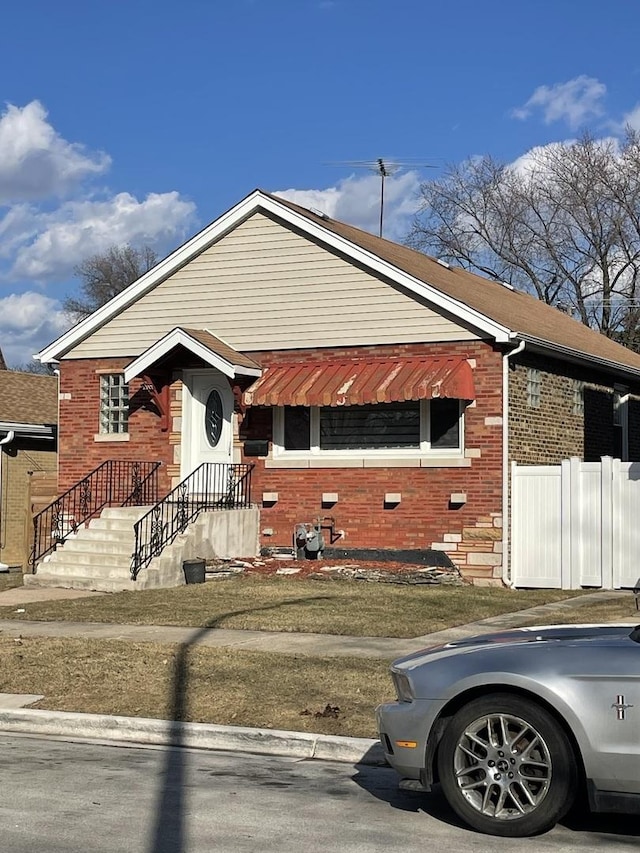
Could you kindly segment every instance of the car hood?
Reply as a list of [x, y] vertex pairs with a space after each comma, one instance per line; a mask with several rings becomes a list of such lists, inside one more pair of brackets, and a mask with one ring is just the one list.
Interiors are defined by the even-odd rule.
[[395, 661], [393, 667], [410, 668], [430, 660], [479, 651], [488, 651], [493, 648], [502, 650], [533, 645], [537, 647], [560, 643], [564, 645], [605, 646], [609, 647], [618, 645], [629, 646], [630, 642], [640, 643], [640, 626], [617, 624], [591, 625], [566, 625], [522, 628], [465, 638], [445, 644], [429, 647]]

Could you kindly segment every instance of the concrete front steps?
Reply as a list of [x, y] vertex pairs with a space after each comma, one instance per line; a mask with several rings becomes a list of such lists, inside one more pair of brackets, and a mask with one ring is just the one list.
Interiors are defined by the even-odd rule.
[[38, 564], [35, 574], [24, 575], [24, 583], [31, 586], [68, 588], [111, 592], [177, 585], [184, 581], [174, 577], [177, 572], [150, 568], [141, 573], [137, 581], [131, 580], [130, 572], [132, 555], [135, 547], [134, 524], [150, 510], [150, 506], [104, 508], [100, 517], [92, 520], [87, 527], [80, 528], [76, 534], [71, 536]]
[[140, 572], [135, 582], [130, 577], [131, 559], [135, 548], [134, 523], [151, 509], [150, 506], [123, 508], [114, 507], [104, 509], [100, 517], [92, 520], [87, 527], [82, 527], [39, 563], [35, 574], [24, 574], [24, 583], [31, 586], [67, 588], [111, 592], [180, 586], [185, 583], [182, 565], [184, 560], [195, 559], [249, 557], [259, 554], [259, 512], [257, 508], [202, 512], [193, 523], [144, 568]]

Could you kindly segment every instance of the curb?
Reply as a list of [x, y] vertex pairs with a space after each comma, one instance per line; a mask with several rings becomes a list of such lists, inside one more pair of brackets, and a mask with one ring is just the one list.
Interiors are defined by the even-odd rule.
[[273, 755], [302, 759], [313, 759], [371, 765], [382, 765], [386, 763], [380, 742], [374, 739], [336, 736], [288, 731], [116, 716], [52, 711], [34, 709], [4, 710], [0, 711], [0, 732], [50, 736], [75, 740], [97, 740], [125, 744], [138, 744]]

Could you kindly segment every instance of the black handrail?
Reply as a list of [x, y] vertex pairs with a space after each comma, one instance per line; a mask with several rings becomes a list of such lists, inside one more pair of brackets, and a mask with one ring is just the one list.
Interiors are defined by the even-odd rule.
[[135, 546], [131, 564], [131, 576], [134, 581], [142, 569], [169, 544], [203, 511], [239, 508], [248, 508], [251, 504], [251, 475], [254, 464], [203, 463], [134, 524]]
[[36, 572], [36, 564], [105, 507], [112, 506], [146, 505], [156, 503], [158, 499], [158, 483], [157, 472], [162, 463], [119, 460], [106, 460], [45, 508], [33, 518], [33, 545], [29, 560], [32, 572]]

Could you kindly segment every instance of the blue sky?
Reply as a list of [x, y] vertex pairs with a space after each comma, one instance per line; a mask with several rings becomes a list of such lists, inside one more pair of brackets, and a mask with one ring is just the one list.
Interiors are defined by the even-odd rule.
[[483, 153], [511, 163], [533, 147], [573, 138], [586, 128], [597, 136], [619, 136], [626, 121], [640, 129], [640, 59], [636, 48], [640, 17], [637, 0], [558, 0], [437, 3], [426, 0], [165, 0], [26, 0], [3, 5], [0, 33], [0, 344], [9, 363], [23, 362], [68, 326], [58, 301], [76, 288], [72, 269], [84, 258], [118, 243], [151, 244], [164, 255], [259, 185], [371, 230], [377, 228], [379, 181], [369, 170], [335, 164], [380, 158], [436, 166], [400, 168], [387, 182], [386, 236], [402, 240], [416, 208], [419, 181], [437, 175], [442, 165]]

